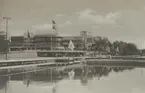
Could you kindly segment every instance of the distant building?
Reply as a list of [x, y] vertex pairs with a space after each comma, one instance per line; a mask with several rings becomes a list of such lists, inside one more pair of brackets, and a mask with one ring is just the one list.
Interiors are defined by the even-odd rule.
[[4, 31], [0, 31], [0, 40], [5, 40], [5, 32]]
[[33, 33], [27, 32], [25, 36], [24, 34], [24, 46], [25, 46], [27, 50], [34, 50], [35, 49], [34, 36], [31, 34]]
[[34, 36], [34, 40], [35, 48], [38, 49], [46, 49], [50, 50], [52, 48], [59, 47], [62, 39], [62, 37], [52, 34], [48, 34], [46, 35], [36, 35]]
[[75, 50], [80, 50], [87, 49], [87, 50], [91, 49], [91, 45], [94, 43], [95, 39], [90, 32], [86, 31], [82, 31], [80, 32], [80, 36], [60, 36], [57, 34], [53, 32], [50, 33], [49, 31], [44, 33], [39, 31], [40, 32], [34, 35], [32, 34], [34, 33], [29, 33], [29, 30], [28, 32], [23, 35], [25, 36], [13, 36], [11, 37], [10, 48], [11, 51], [21, 50], [25, 50], [40, 49], [44, 50], [47, 49], [47, 50], [54, 49], [58, 48], [58, 47], [62, 49], [63, 48], [67, 49], [70, 41], [71, 40], [75, 47]]
[[1, 35], [5, 36], [5, 32], [4, 31], [0, 31], [0, 35]]
[[10, 51], [25, 50], [26, 49], [24, 45], [24, 36], [11, 36], [10, 49]]
[[9, 42], [7, 42], [9, 41], [5, 39], [5, 32], [4, 31], [0, 31], [0, 53], [5, 53], [7, 51]]
[[67, 50], [70, 40], [72, 41], [75, 47], [75, 49], [80, 50], [84, 49], [83, 48], [83, 38], [80, 36], [66, 36], [62, 38], [62, 40], [61, 45], [65, 47]]
[[80, 34], [80, 36], [67, 36], [63, 37], [62, 41], [61, 45], [62, 43], [62, 47], [63, 45], [66, 49], [67, 48], [70, 40], [72, 41], [75, 47], [75, 49], [80, 50], [87, 49], [87, 50], [91, 49], [91, 46], [94, 42], [94, 38], [91, 33], [92, 32], [85, 31], [81, 31]]
[[90, 50], [92, 45], [94, 42], [94, 37], [92, 36], [88, 36], [87, 35], [86, 40], [85, 46], [87, 50]]
[[86, 31], [80, 31], [80, 36], [84, 37], [88, 36], [92, 36], [92, 32]]
[[27, 50], [31, 50], [35, 49], [34, 38], [32, 37], [30, 38], [24, 38], [24, 46], [25, 46]]
[[91, 46], [94, 42], [94, 37], [93, 37], [91, 32], [86, 31], [82, 31], [81, 30], [80, 35], [83, 39], [84, 49], [85, 49], [89, 50], [91, 47]]
[[96, 36], [95, 38], [94, 36], [94, 41], [97, 41], [101, 39], [101, 37], [100, 36]]

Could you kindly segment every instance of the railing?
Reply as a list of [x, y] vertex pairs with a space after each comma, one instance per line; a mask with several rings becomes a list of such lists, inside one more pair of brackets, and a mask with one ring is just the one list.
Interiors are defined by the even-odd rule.
[[0, 67], [14, 66], [23, 65], [37, 64], [40, 64], [54, 62], [54, 60], [52, 59], [46, 59], [42, 58], [44, 59], [32, 59], [18, 60], [1, 60], [0, 63]]

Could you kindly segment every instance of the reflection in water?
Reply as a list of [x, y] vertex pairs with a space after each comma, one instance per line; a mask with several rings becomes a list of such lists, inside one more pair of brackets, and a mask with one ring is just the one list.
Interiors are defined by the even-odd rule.
[[88, 69], [85, 65], [82, 69], [81, 77], [81, 81], [82, 85], [86, 85], [87, 83], [88, 70]]
[[74, 78], [75, 74], [74, 69], [72, 69], [69, 73], [68, 71], [69, 78], [72, 79]]
[[7, 81], [8, 81], [6, 76], [1, 76], [0, 79], [0, 89], [3, 89], [6, 85]]
[[56, 92], [57, 88], [56, 90], [57, 86], [55, 85], [53, 85], [52, 92], [53, 93], [58, 93]]
[[103, 67], [87, 66], [82, 66], [80, 67], [66, 68], [62, 70], [57, 69], [57, 71], [55, 68], [51, 69], [47, 69], [43, 71], [38, 71], [22, 74], [15, 75], [9, 76], [0, 76], [0, 92], [1, 90], [1, 89], [5, 89], [5, 91], [7, 91], [9, 87], [6, 85], [9, 85], [8, 82], [10, 78], [10, 81], [23, 81], [23, 83], [27, 88], [31, 85], [33, 85], [35, 84], [39, 86], [41, 84], [46, 84], [53, 85], [52, 89], [52, 93], [57, 93], [57, 86], [56, 84], [62, 80], [65, 79], [65, 80], [68, 79], [80, 80], [80, 81], [82, 85], [86, 85], [88, 84], [88, 80], [90, 80], [94, 78], [97, 78], [99, 81], [101, 77], [108, 77], [109, 75], [109, 73], [114, 72], [118, 73], [119, 72], [123, 72], [125, 70], [131, 70], [135, 68], [118, 67]]

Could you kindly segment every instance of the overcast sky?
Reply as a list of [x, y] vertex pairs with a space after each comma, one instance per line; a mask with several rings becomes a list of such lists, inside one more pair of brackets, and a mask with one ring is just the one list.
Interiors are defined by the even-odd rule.
[[[112, 41], [117, 40], [121, 40], [129, 42], [132, 42], [137, 44], [140, 49], [141, 47], [145, 48], [145, 0], [0, 0], [0, 5], [1, 17], [3, 16], [7, 16], [12, 18], [9, 22], [9, 29], [10, 35], [21, 35], [28, 29], [33, 32], [47, 31], [51, 31], [52, 25], [50, 21], [55, 20], [58, 26], [59, 32], [64, 35], [78, 35], [79, 31], [83, 30], [92, 31], [93, 35], [96, 36], [106, 36]], [[1, 28], [0, 29], [4, 30], [5, 23], [4, 20], [0, 19]]]

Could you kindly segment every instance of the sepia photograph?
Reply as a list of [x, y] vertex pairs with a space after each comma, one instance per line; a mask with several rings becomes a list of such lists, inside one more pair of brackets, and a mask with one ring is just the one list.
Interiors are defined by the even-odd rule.
[[145, 93], [145, 22], [145, 0], [0, 0], [0, 93]]

